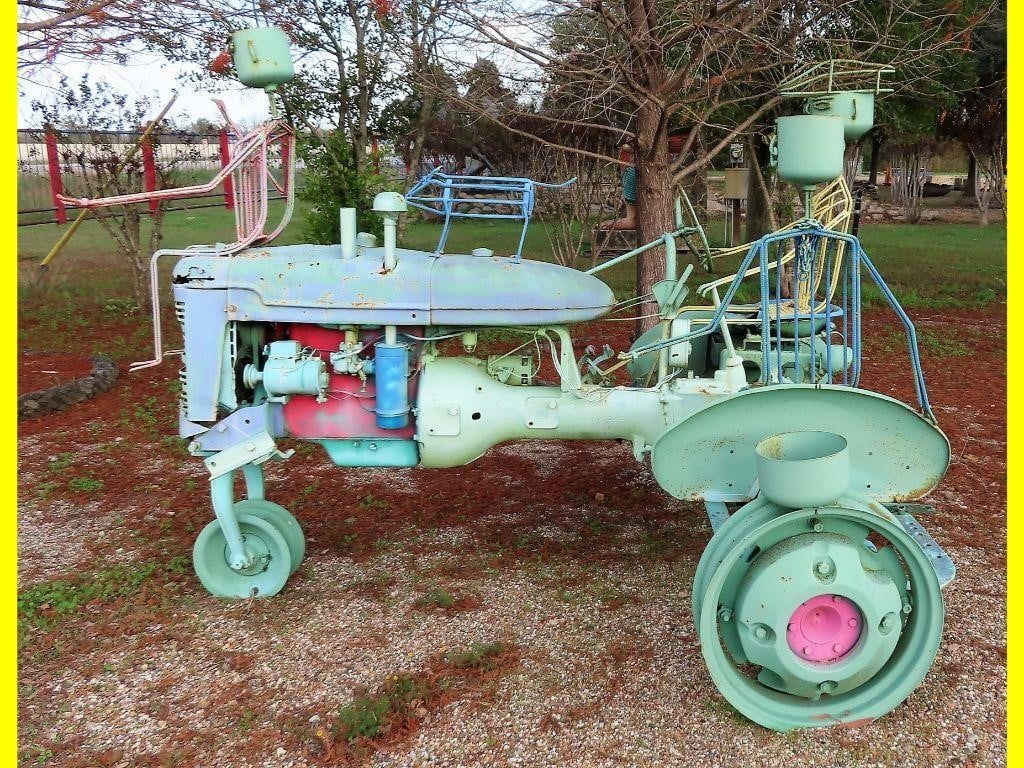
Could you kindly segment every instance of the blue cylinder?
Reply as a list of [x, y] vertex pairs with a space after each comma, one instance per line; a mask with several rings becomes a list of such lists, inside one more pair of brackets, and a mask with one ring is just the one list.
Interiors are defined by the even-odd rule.
[[390, 344], [379, 342], [374, 345], [375, 351], [376, 403], [377, 426], [382, 429], [401, 429], [408, 425], [409, 418], [408, 385], [407, 381], [409, 351], [407, 346], [400, 344]]

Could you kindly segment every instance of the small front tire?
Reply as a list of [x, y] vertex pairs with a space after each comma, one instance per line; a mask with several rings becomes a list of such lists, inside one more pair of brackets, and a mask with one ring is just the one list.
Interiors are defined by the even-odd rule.
[[239, 599], [274, 596], [282, 589], [290, 576], [292, 561], [287, 542], [273, 523], [251, 514], [240, 514], [237, 519], [245, 548], [252, 564], [245, 569], [237, 570], [230, 566], [230, 551], [219, 521], [215, 520], [208, 524], [198, 536], [193, 549], [193, 562], [196, 573], [204, 587], [215, 597]]

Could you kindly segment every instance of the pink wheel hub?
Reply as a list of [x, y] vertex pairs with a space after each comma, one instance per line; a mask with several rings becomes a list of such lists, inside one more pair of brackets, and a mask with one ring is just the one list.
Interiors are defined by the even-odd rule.
[[859, 610], [854, 602], [839, 595], [823, 594], [810, 599], [798, 606], [789, 620], [787, 631], [787, 640], [789, 647], [797, 656], [808, 661], [822, 663], [835, 661], [846, 655], [856, 644], [861, 635], [863, 619]]

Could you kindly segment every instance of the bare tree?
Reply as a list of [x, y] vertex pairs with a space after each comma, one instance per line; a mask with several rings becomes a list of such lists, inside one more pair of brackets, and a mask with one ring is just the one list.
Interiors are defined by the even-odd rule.
[[[72, 84], [64, 77], [61, 83], [61, 99], [57, 107], [34, 102], [33, 107], [41, 116], [45, 124], [58, 135], [60, 163], [67, 171], [65, 178], [67, 194], [72, 197], [95, 198], [139, 193], [143, 187], [143, 165], [139, 155], [128, 158], [140, 131], [154, 111], [146, 99], [133, 101], [103, 81], [93, 83], [84, 75], [79, 82]], [[167, 201], [161, 201], [151, 212], [144, 204], [117, 205], [96, 210], [94, 216], [115, 244], [118, 252], [128, 263], [137, 306], [146, 311], [150, 310], [149, 257], [159, 247]], [[177, 186], [179, 164], [199, 159], [195, 149], [178, 148], [174, 157], [165, 157], [156, 169], [158, 189]], [[155, 145], [159, 143], [161, 126], [157, 126], [148, 139]]]
[[[549, 179], [556, 182], [576, 178], [575, 183], [566, 188], [542, 192], [538, 200], [538, 218], [547, 236], [556, 262], [564, 266], [576, 267], [591, 235], [593, 222], [614, 212], [618, 206], [620, 197], [615, 176], [609, 173], [609, 165], [598, 159], [551, 148], [544, 148], [539, 152], [530, 153], [533, 169], [526, 173], [531, 178]], [[592, 258], [596, 258], [598, 243], [590, 242]]]
[[[633, 145], [639, 193], [638, 226], [642, 240], [650, 241], [672, 227], [672, 190], [703, 172], [731, 141], [758, 125], [781, 101], [773, 86], [798, 64], [832, 56], [895, 62], [910, 72], [935, 49], [955, 45], [946, 35], [964, 21], [964, 4], [895, 0], [884, 2], [834, 0], [806, 3], [783, 0], [666, 1], [650, 0], [548, 0], [528, 5], [508, 0], [461, 0], [455, 15], [464, 33], [449, 50], [451, 66], [459, 66], [465, 48], [488, 48], [519, 97], [514, 108], [498, 114], [481, 111], [481, 117], [501, 124], [507, 131], [574, 153], [620, 164], [614, 146], [625, 137]], [[663, 274], [663, 259], [653, 250], [637, 261], [637, 291], [644, 295]], [[681, 152], [670, 154], [667, 138], [671, 130], [684, 135]], [[591, 143], [574, 140], [575, 131], [604, 134], [604, 141]], [[464, 107], [474, 109], [473, 100], [464, 98]]]

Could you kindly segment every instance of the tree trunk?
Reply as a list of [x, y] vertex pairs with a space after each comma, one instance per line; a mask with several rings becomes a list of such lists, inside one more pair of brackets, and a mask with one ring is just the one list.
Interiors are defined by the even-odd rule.
[[760, 134], [754, 133], [748, 135], [746, 144], [750, 171], [748, 177], [746, 241], [751, 242], [776, 229], [769, 190], [767, 185], [770, 177], [770, 148], [761, 138]]
[[[672, 176], [669, 169], [669, 156], [666, 126], [653, 106], [640, 109], [637, 125], [637, 227], [640, 244], [646, 244], [673, 230]], [[636, 258], [636, 295], [641, 296], [650, 294], [655, 283], [665, 278], [664, 248], [659, 246]], [[657, 317], [644, 317], [658, 312], [655, 301], [649, 300], [642, 304], [635, 330], [637, 337], [658, 323]]]
[[877, 130], [873, 130], [871, 134], [871, 157], [868, 184], [873, 187], [877, 185], [877, 178], [881, 156], [881, 150], [884, 140], [881, 135]]
[[967, 177], [965, 181], [963, 195], [970, 195], [974, 196], [976, 202], [978, 202], [976, 181], [977, 173], [977, 161], [973, 152], [968, 146], [968, 157], [969, 161]]
[[861, 140], [847, 146], [844, 155], [844, 174], [847, 184], [852, 191], [856, 182], [856, 178], [859, 173], [862, 161], [863, 145]]

